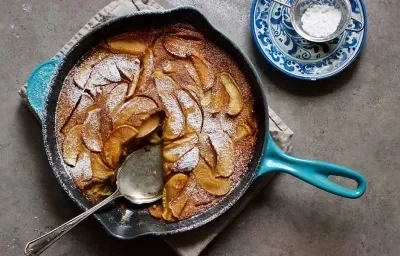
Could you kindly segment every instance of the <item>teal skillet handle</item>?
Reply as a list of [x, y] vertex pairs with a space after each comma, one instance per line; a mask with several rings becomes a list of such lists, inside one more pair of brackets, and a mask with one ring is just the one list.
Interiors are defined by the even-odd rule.
[[37, 116], [38, 116], [42, 122], [45, 114], [45, 105], [48, 94], [53, 83], [53, 80], [57, 72], [59, 66], [63, 59], [61, 58], [57, 58], [46, 61], [41, 64], [34, 69], [28, 79], [27, 84], [27, 98], [32, 108]]
[[[261, 175], [272, 172], [284, 172], [292, 175], [308, 183], [333, 194], [347, 198], [355, 199], [361, 197], [366, 190], [367, 182], [364, 176], [354, 170], [341, 166], [325, 162], [302, 159], [296, 158], [288, 155], [279, 149], [273, 141], [272, 137], [269, 135], [267, 148], [262, 160], [258, 175]], [[329, 176], [338, 176], [348, 178], [357, 182], [357, 189], [350, 189], [342, 186], [328, 179]]]

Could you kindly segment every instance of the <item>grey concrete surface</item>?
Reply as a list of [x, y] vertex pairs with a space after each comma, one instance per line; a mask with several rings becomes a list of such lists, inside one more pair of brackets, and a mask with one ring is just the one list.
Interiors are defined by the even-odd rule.
[[[400, 3], [395, 0], [366, 0], [369, 18], [369, 31], [367, 44], [358, 62], [343, 74], [333, 79], [312, 84], [292, 80], [276, 72], [258, 55], [251, 41], [248, 20], [251, 1], [237, 1], [165, 0], [159, 2], [172, 5], [191, 4], [198, 7], [219, 27], [239, 44], [248, 54], [256, 66], [269, 93], [269, 103], [295, 132], [294, 145], [296, 154], [305, 157], [318, 158], [340, 163], [353, 167], [363, 172], [369, 180], [368, 192], [359, 200], [346, 200], [322, 192], [287, 175], [278, 176], [203, 254], [207, 255], [294, 255], [298, 256], [321, 255], [400, 255], [400, 202], [399, 198], [400, 96], [400, 43]], [[22, 255], [23, 246], [27, 241], [41, 233], [64, 222], [80, 212], [59, 187], [48, 166], [42, 146], [40, 128], [26, 107], [22, 105], [16, 92], [25, 81], [32, 68], [55, 53], [95, 12], [110, 0], [50, 0], [2, 0], [0, 6], [0, 107], [1, 111], [0, 134], [0, 255]], [[118, 241], [108, 236], [94, 220], [89, 219], [61, 240], [44, 255], [164, 255], [174, 254], [159, 238], [144, 238], [131, 241]]]

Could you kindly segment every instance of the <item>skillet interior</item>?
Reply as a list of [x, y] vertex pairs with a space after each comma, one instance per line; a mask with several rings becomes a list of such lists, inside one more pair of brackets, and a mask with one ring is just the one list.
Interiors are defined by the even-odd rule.
[[263, 152], [268, 130], [268, 108], [264, 92], [259, 79], [252, 65], [249, 61], [233, 43], [212, 26], [198, 10], [190, 7], [183, 7], [171, 10], [141, 13], [135, 13], [115, 19], [98, 27], [91, 33], [86, 36], [67, 54], [56, 75], [46, 103], [46, 114], [43, 125], [44, 143], [50, 164], [59, 182], [71, 198], [83, 209], [91, 208], [91, 204], [75, 186], [72, 180], [67, 174], [57, 143], [55, 127], [55, 119], [57, 103], [64, 79], [75, 64], [88, 50], [105, 38], [140, 27], [155, 27], [177, 23], [188, 23], [194, 26], [210, 40], [226, 51], [237, 63], [251, 86], [254, 99], [254, 107], [258, 121], [259, 133], [255, 149], [255, 154], [249, 166], [249, 170], [233, 190], [217, 204], [203, 213], [179, 222], [167, 224], [151, 217], [143, 206], [136, 206], [131, 204], [127, 207], [134, 212], [127, 223], [121, 223], [121, 213], [118, 209], [118, 202], [98, 213], [95, 216], [110, 234], [121, 239], [130, 239], [147, 234], [153, 234], [157, 235], [177, 233], [190, 230], [205, 224], [218, 217], [231, 207], [245, 192], [256, 176], [257, 168]]

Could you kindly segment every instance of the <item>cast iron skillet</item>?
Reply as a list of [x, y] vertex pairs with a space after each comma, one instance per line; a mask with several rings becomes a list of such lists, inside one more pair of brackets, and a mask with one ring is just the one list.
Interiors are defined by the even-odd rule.
[[[178, 23], [188, 23], [193, 25], [207, 37], [231, 55], [237, 63], [249, 82], [254, 97], [255, 109], [259, 127], [259, 133], [256, 144], [254, 157], [249, 165], [249, 169], [235, 188], [217, 204], [201, 214], [176, 223], [164, 223], [149, 216], [145, 208], [132, 205], [127, 207], [134, 212], [128, 223], [121, 223], [121, 213], [115, 204], [94, 216], [112, 236], [123, 239], [130, 239], [147, 234], [161, 235], [179, 233], [199, 227], [213, 220], [221, 215], [233, 205], [246, 191], [253, 181], [259, 176], [269, 172], [286, 172], [328, 192], [341, 196], [354, 199], [362, 196], [366, 189], [366, 180], [362, 175], [350, 169], [328, 163], [299, 159], [286, 155], [278, 149], [269, 136], [268, 121], [268, 107], [264, 89], [254, 68], [248, 59], [233, 42], [212, 26], [198, 10], [191, 7], [183, 7], [165, 11], [139, 12], [120, 17], [99, 26], [87, 35], [62, 59], [54, 59], [40, 65], [32, 74], [28, 83], [28, 99], [36, 113], [41, 120], [45, 148], [49, 162], [58, 181], [74, 202], [76, 202], [84, 211], [93, 205], [89, 202], [76, 187], [66, 171], [56, 138], [55, 125], [56, 106], [63, 82], [69, 71], [84, 54], [95, 45], [105, 38], [139, 27], [156, 27], [162, 25]], [[355, 180], [358, 184], [355, 190], [348, 189], [328, 180], [328, 175], [341, 176]], [[139, 220], [142, 224], [138, 225]]]

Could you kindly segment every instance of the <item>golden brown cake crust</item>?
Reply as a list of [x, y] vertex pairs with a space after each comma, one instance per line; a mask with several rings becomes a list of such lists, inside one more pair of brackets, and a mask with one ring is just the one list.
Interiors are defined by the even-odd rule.
[[132, 145], [156, 143], [163, 143], [163, 149], [165, 184], [162, 204], [149, 208], [151, 216], [169, 221], [177, 221], [188, 218], [207, 209], [216, 203], [232, 190], [246, 171], [253, 155], [258, 130], [253, 108], [253, 99], [249, 84], [233, 59], [194, 28], [186, 24], [179, 24], [154, 29], [133, 31], [108, 39], [96, 46], [78, 62], [65, 79], [58, 101], [56, 129], [60, 148], [68, 171], [78, 188], [94, 203], [111, 194], [115, 186], [115, 171], [123, 160]]

